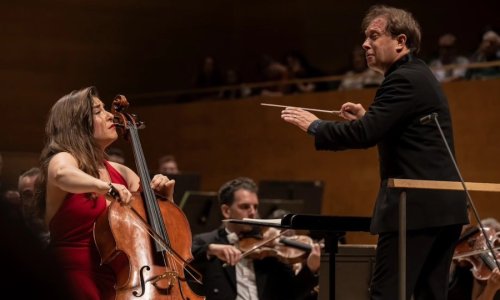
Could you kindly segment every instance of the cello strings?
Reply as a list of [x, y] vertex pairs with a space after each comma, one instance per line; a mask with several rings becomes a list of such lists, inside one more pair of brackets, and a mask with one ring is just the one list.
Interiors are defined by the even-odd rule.
[[[133, 207], [127, 206], [132, 213], [134, 217], [132, 218], [133, 222], [136, 222], [137, 227], [145, 232], [149, 235], [156, 241], [159, 243], [163, 250], [167, 252], [172, 259], [179, 265], [186, 264], [182, 268], [198, 283], [202, 284], [201, 280], [202, 276], [199, 272], [195, 269], [185, 260], [170, 246], [158, 235], [140, 215]], [[179, 276], [179, 278], [184, 278], [182, 277]]]
[[[134, 153], [136, 154], [136, 158], [142, 184], [144, 197], [144, 201], [147, 202], [148, 206], [151, 210], [149, 214], [152, 224], [149, 230], [160, 236], [164, 245], [157, 240], [152, 234], [150, 234], [156, 241], [160, 248], [171, 249], [171, 246], [168, 238], [168, 234], [164, 226], [164, 223], [161, 216], [161, 212], [156, 202], [156, 198], [151, 188], [145, 184], [150, 184], [151, 179], [145, 167], [145, 157], [141, 146], [137, 127], [134, 123], [129, 126], [130, 130], [130, 134], [133, 141]], [[175, 273], [179, 274], [179, 270], [176, 266], [176, 262], [170, 251], [163, 250], [164, 254], [162, 258], [165, 270], [166, 273], [171, 270]]]
[[[153, 211], [152, 216], [159, 232], [157, 232], [148, 225], [149, 235], [165, 250], [165, 254], [162, 258], [164, 262], [166, 271], [169, 272], [168, 266], [177, 274], [180, 274], [179, 266], [184, 262], [188, 268], [192, 268], [179, 254], [174, 251], [170, 244], [166, 230], [164, 226], [160, 226], [164, 223], [161, 217], [161, 212], [156, 202], [156, 198], [150, 187], [145, 188], [143, 183], [143, 193], [146, 194], [146, 198]], [[135, 141], [134, 146], [137, 156], [138, 161], [144, 162], [144, 154], [140, 142], [136, 126], [130, 126], [131, 128], [130, 132], [132, 137]], [[143, 181], [144, 182], [150, 181], [149, 175], [145, 169], [145, 164], [140, 162], [139, 166]], [[202, 277], [198, 272], [196, 277], [190, 270], [185, 267], [181, 267], [198, 282], [200, 282], [198, 277]], [[141, 217], [141, 220], [145, 225], [146, 223]], [[133, 210], [136, 215], [139, 216], [135, 210]]]
[[136, 143], [133, 143], [135, 152], [137, 153], [137, 159], [140, 163], [137, 164], [140, 170], [139, 171], [141, 175], [142, 185], [146, 200], [152, 210], [151, 217], [153, 224], [152, 224], [158, 234], [169, 244], [168, 235], [165, 229], [161, 224], [164, 224], [161, 218], [161, 213], [158, 206], [156, 202], [156, 198], [153, 192], [149, 186], [146, 187], [145, 185], [150, 183], [151, 180], [148, 173], [145, 162], [144, 155], [141, 145], [138, 133], [137, 128], [134, 123], [134, 126], [131, 126], [131, 136]]
[[[171, 254], [171, 259], [174, 259], [179, 265], [185, 263], [187, 267], [183, 267], [189, 275], [191, 275], [197, 282], [201, 284], [201, 274], [196, 270], [177, 253], [176, 253], [174, 249], [169, 246], [151, 229], [147, 223], [143, 224], [138, 224], [140, 229], [146, 231], [152, 238], [156, 240], [167, 254]], [[132, 208], [130, 208], [137, 218], [144, 222], [141, 216]], [[193, 274], [193, 272], [196, 273], [197, 274]], [[147, 228], [140, 227], [142, 226]]]

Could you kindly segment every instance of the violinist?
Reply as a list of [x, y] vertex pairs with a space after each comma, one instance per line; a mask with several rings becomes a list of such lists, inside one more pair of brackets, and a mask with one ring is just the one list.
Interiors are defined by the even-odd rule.
[[[319, 244], [313, 244], [311, 251], [305, 260], [305, 266], [298, 273], [294, 272], [292, 266], [282, 262], [276, 257], [267, 257], [260, 259], [252, 259], [243, 255], [238, 246], [244, 242], [245, 236], [253, 230], [251, 226], [229, 223], [225, 223], [222, 227], [216, 230], [194, 236], [192, 252], [194, 257], [194, 267], [203, 274], [203, 285], [198, 293], [205, 295], [207, 300], [247, 300], [251, 299], [264, 300], [282, 300], [305, 299], [318, 283], [317, 275], [320, 265], [320, 248]], [[224, 219], [258, 218], [258, 211], [259, 200], [257, 195], [258, 189], [253, 180], [245, 177], [239, 177], [223, 184], [218, 193], [220, 208]]]
[[[498, 268], [483, 270], [488, 267], [486, 265], [473, 264], [472, 262], [480, 261], [477, 254], [472, 257], [465, 256], [461, 259], [454, 258], [450, 270], [450, 282], [448, 300], [500, 300], [500, 272]], [[456, 249], [455, 254], [466, 254], [467, 249], [472, 250], [472, 249], [485, 248], [483, 237], [478, 226], [467, 225], [463, 227], [462, 234]], [[500, 233], [500, 223], [492, 217], [481, 221], [487, 232], [491, 233], [490, 240], [492, 240], [494, 246], [496, 249], [499, 243], [498, 238], [498, 233]], [[475, 276], [480, 272], [482, 276]], [[476, 277], [486, 277], [479, 279]], [[473, 268], [480, 269], [475, 271]]]
[[[57, 257], [72, 292], [72, 299], [112, 299], [115, 292], [114, 285], [116, 280], [111, 268], [100, 265], [100, 258], [93, 237], [93, 227], [96, 220], [107, 208], [113, 198], [119, 198], [123, 206], [133, 201], [132, 192], [137, 191], [140, 185], [138, 174], [122, 164], [108, 161], [105, 150], [117, 139], [117, 134], [111, 113], [106, 110], [94, 87], [88, 87], [68, 94], [57, 101], [51, 108], [46, 126], [47, 140], [41, 156], [41, 166], [40, 191], [36, 199], [40, 214], [45, 220], [51, 235], [49, 250]], [[150, 184], [153, 189], [171, 201], [175, 182], [162, 175], [155, 175]], [[115, 195], [109, 198], [109, 194]]]

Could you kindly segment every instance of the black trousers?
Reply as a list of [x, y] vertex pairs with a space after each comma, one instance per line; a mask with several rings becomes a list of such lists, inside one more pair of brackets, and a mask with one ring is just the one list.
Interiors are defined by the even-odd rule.
[[[462, 225], [451, 225], [443, 227], [437, 227], [407, 231], [406, 250], [406, 298], [410, 299], [413, 294], [415, 300], [447, 300], [449, 271], [454, 250], [461, 231]], [[371, 283], [370, 292], [371, 300], [404, 300], [399, 298], [399, 275], [398, 260], [399, 232], [379, 233], [376, 256], [375, 268]]]

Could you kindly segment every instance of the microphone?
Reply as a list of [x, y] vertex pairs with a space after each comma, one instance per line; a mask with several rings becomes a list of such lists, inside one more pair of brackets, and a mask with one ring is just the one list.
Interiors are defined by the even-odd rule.
[[438, 114], [435, 112], [434, 112], [419, 119], [420, 123], [420, 124], [424, 125], [429, 123], [433, 120], [437, 120]]
[[[468, 189], [466, 185], [456, 161], [447, 141], [443, 131], [437, 118], [438, 113], [432, 113], [432, 114], [425, 116], [420, 119], [420, 124], [425, 124], [433, 120], [434, 121], [443, 141], [460, 180], [466, 195], [466, 198], [469, 205], [473, 212], [473, 214], [478, 223], [480, 229], [484, 237], [487, 237], [487, 235], [478, 213]], [[496, 257], [496, 255], [491, 242], [489, 239], [485, 239], [488, 249], [492, 256]], [[500, 262], [496, 259], [495, 261], [496, 267], [500, 268]]]

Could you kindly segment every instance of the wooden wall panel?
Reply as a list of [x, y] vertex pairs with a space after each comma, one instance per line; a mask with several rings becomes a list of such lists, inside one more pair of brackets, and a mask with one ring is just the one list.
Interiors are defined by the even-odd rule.
[[[130, 98], [130, 112], [135, 113], [146, 122], [147, 127], [139, 132], [150, 169], [155, 169], [157, 159], [164, 154], [175, 154], [183, 171], [199, 172], [202, 176], [203, 190], [216, 191], [223, 182], [238, 176], [249, 176], [256, 180], [267, 179], [300, 180], [322, 180], [326, 183], [323, 207], [323, 214], [351, 216], [370, 216], [379, 183], [377, 153], [375, 148], [337, 152], [315, 151], [312, 137], [279, 119], [281, 109], [259, 106], [263, 102], [326, 109], [336, 109], [347, 100], [369, 105], [376, 90], [344, 91], [271, 98], [253, 98], [229, 101], [210, 101], [172, 105], [142, 106]], [[500, 123], [498, 116], [500, 109], [500, 80], [449, 83], [443, 86], [449, 100], [454, 124], [457, 160], [466, 181], [500, 183], [499, 129]], [[482, 216], [500, 218], [500, 195], [479, 193], [472, 194]], [[31, 128], [31, 132], [44, 132], [39, 118], [25, 120], [23, 127], [9, 126], [9, 150], [25, 143], [25, 128]], [[349, 234], [349, 242], [368, 243], [374, 242], [374, 237], [366, 234]], [[129, 146], [121, 140], [116, 144], [127, 151], [129, 165], [132, 161]], [[39, 146], [35, 143], [27, 151], [20, 147], [20, 152], [39, 152]], [[334, 117], [321, 113], [322, 118]], [[39, 136], [30, 138], [43, 139]]]

